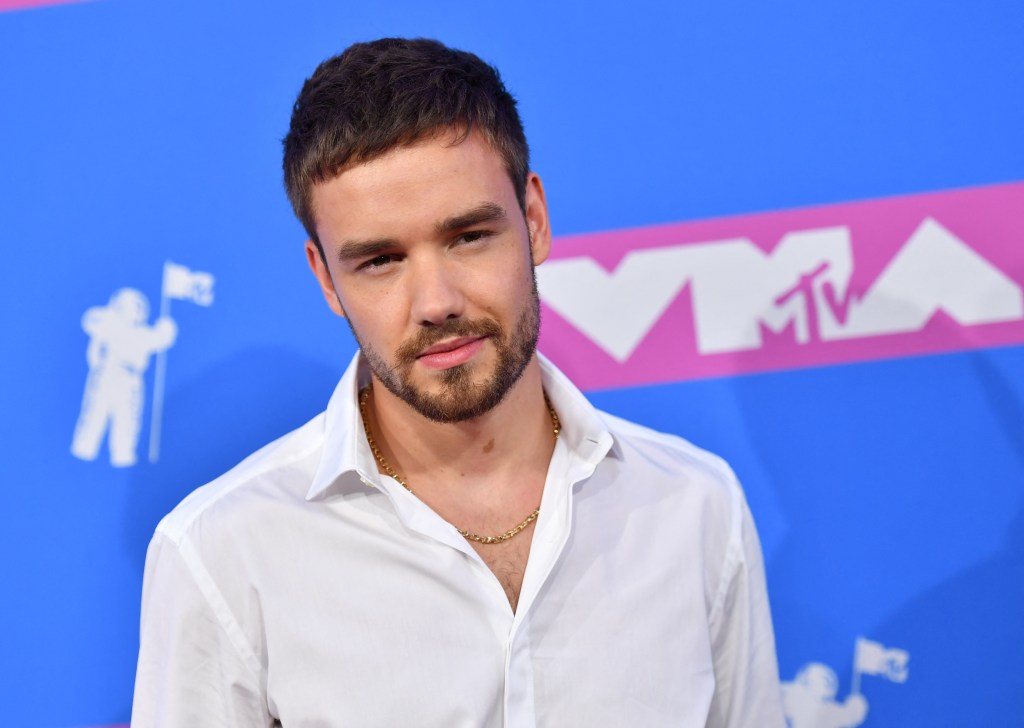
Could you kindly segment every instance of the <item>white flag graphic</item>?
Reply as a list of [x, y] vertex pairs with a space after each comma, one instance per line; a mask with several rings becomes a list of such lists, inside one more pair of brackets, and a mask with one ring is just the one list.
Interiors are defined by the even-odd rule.
[[855, 655], [855, 672], [864, 674], [880, 676], [894, 682], [902, 683], [907, 680], [909, 655], [907, 651], [896, 648], [888, 648], [881, 644], [864, 638], [859, 637], [856, 642]]
[[[213, 290], [215, 279], [211, 273], [200, 271], [193, 271], [187, 267], [165, 260], [163, 272], [162, 290], [160, 312], [160, 321], [169, 316], [171, 299], [184, 300], [206, 307], [212, 305], [214, 298]], [[149, 459], [152, 464], [159, 460], [162, 411], [166, 371], [166, 349], [157, 354], [150, 436]]]
[[164, 263], [163, 286], [163, 294], [164, 298], [187, 300], [202, 306], [209, 306], [213, 303], [214, 295], [213, 291], [214, 281], [214, 275], [201, 271], [193, 271], [184, 266], [168, 261]]

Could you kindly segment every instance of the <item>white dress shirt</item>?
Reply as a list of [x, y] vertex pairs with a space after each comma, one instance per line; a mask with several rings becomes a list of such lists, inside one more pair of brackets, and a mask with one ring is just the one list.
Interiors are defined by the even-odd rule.
[[139, 660], [132, 725], [201, 728], [208, 726], [545, 728], [642, 726], [783, 728], [784, 724], [771, 622], [758, 539], [740, 487], [725, 462], [681, 440], [597, 411], [559, 371], [542, 358], [543, 384], [563, 426], [551, 459], [516, 613], [495, 576], [457, 530], [390, 477], [379, 474], [362, 427], [356, 395], [370, 374], [357, 355], [321, 416], [262, 449], [223, 476], [189, 495], [158, 527], [147, 554]]

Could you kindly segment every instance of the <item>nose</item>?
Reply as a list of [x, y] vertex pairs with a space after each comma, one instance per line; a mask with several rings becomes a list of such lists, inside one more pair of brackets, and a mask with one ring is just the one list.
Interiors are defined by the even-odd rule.
[[416, 324], [424, 326], [440, 325], [445, 321], [463, 316], [465, 309], [465, 301], [457, 272], [451, 263], [441, 259], [418, 260], [412, 267], [412, 274], [409, 280], [411, 304], [411, 317]]

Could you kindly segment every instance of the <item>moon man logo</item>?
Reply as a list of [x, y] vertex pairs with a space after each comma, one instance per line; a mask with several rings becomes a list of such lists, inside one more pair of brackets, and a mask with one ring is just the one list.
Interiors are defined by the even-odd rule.
[[904, 683], [908, 676], [909, 652], [898, 648], [888, 648], [877, 642], [860, 637], [855, 644], [853, 684], [849, 695], [842, 701], [837, 699], [839, 682], [835, 672], [827, 665], [815, 662], [803, 665], [792, 682], [782, 682], [782, 690], [784, 710], [789, 728], [855, 728], [863, 723], [867, 716], [869, 705], [861, 690], [861, 675], [878, 676], [896, 683]]
[[110, 462], [114, 467], [127, 467], [136, 464], [145, 393], [144, 376], [152, 356], [159, 356], [154, 399], [154, 413], [150, 447], [150, 460], [154, 462], [159, 451], [159, 414], [162, 403], [165, 353], [175, 342], [179, 330], [169, 315], [169, 300], [176, 298], [207, 306], [212, 305], [214, 278], [208, 273], [191, 271], [187, 268], [168, 262], [164, 268], [160, 315], [152, 325], [148, 324], [150, 303], [144, 294], [133, 288], [121, 288], [112, 295], [107, 305], [89, 308], [82, 317], [82, 328], [90, 338], [86, 351], [86, 360], [89, 368], [80, 411], [71, 446], [71, 455], [89, 462], [97, 458], [104, 436], [107, 436]]

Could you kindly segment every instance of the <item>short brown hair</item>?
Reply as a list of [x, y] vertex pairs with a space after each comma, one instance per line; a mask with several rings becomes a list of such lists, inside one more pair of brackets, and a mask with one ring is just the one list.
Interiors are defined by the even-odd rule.
[[304, 84], [293, 107], [289, 131], [283, 142], [285, 186], [294, 211], [323, 256], [323, 251], [316, 233], [311, 201], [313, 186], [339, 175], [348, 164], [367, 162], [398, 146], [410, 144], [446, 128], [456, 130], [456, 144], [478, 128], [504, 162], [521, 208], [525, 209], [525, 191], [529, 165], [529, 150], [513, 96], [507, 91], [497, 70], [472, 53], [452, 49], [435, 40], [387, 38], [353, 45], [339, 55], [324, 61]]

